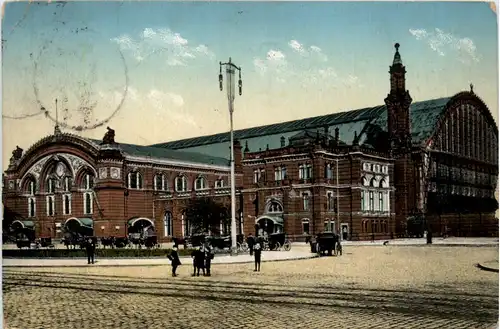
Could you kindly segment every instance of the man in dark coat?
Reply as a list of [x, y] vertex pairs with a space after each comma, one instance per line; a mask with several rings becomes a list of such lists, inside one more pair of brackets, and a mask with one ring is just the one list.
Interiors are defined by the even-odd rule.
[[208, 244], [205, 248], [205, 260], [206, 276], [211, 276], [211, 262], [214, 257], [213, 251], [209, 245]]
[[253, 247], [254, 251], [255, 267], [254, 271], [260, 271], [261, 257], [261, 250], [262, 252], [261, 241], [259, 240], [258, 239]]
[[95, 246], [95, 244], [92, 238], [88, 238], [85, 246], [88, 260], [88, 264], [94, 264]]
[[205, 263], [204, 265], [205, 260], [205, 256], [204, 252], [201, 247], [199, 248], [198, 248], [192, 252], [193, 264], [194, 271], [193, 276], [199, 276], [200, 272], [200, 268], [203, 272], [203, 275], [205, 275]]
[[170, 261], [171, 261], [172, 271], [172, 276], [175, 277], [177, 276], [176, 271], [177, 267], [181, 265], [182, 265], [179, 258], [178, 254], [177, 247], [173, 247], [172, 251], [171, 251], [170, 255], [167, 256]]
[[247, 244], [249, 248], [250, 254], [251, 257], [253, 255], [253, 251], [255, 243], [255, 240], [251, 233], [250, 233], [247, 238]]

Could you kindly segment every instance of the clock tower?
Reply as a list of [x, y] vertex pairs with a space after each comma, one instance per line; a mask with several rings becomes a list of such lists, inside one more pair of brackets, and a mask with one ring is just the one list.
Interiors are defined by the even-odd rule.
[[394, 57], [392, 66], [390, 66], [390, 92], [384, 100], [387, 108], [389, 143], [389, 150], [391, 154], [396, 155], [409, 151], [411, 147], [411, 133], [410, 110], [410, 106], [412, 99], [405, 87], [405, 75], [406, 71], [403, 65], [399, 51], [400, 44], [396, 42], [395, 47], [396, 51]]

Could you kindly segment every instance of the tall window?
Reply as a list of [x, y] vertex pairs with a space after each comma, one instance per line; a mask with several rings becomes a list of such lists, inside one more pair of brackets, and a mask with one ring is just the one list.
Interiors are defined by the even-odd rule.
[[142, 180], [142, 176], [139, 172], [135, 171], [128, 173], [128, 188], [133, 189], [142, 189], [143, 182]]
[[28, 181], [27, 191], [29, 195], [35, 195], [36, 189], [36, 184], [34, 180], [32, 179], [30, 179], [29, 183]]
[[62, 196], [63, 208], [63, 214], [66, 215], [70, 215], [71, 213], [71, 195], [69, 194], [65, 194]]
[[374, 211], [374, 193], [373, 191], [369, 191], [369, 211]]
[[325, 232], [334, 232], [335, 230], [335, 222], [331, 220], [326, 220], [324, 224], [325, 224], [324, 227]]
[[36, 215], [36, 198], [32, 197], [31, 197], [29, 198], [28, 199], [28, 217], [35, 217]]
[[258, 169], [254, 170], [254, 183], [258, 183], [259, 181], [264, 180], [265, 182], [265, 169], [263, 168]]
[[379, 201], [378, 199], [379, 203], [379, 211], [384, 211], [384, 204], [383, 193], [381, 192], [378, 193]]
[[304, 211], [308, 211], [309, 209], [309, 195], [308, 193], [304, 193], [302, 194], [303, 202], [303, 209]]
[[267, 208], [267, 212], [270, 213], [282, 213], [283, 211], [282, 205], [275, 201], [271, 201], [268, 205]]
[[166, 212], [164, 218], [164, 236], [173, 236], [173, 227], [172, 216], [171, 212]]
[[187, 190], [187, 179], [186, 177], [182, 175], [175, 178], [175, 187], [177, 192], [186, 192]]
[[206, 181], [204, 177], [197, 177], [195, 181], [195, 190], [202, 190], [206, 188]]
[[327, 195], [327, 210], [330, 210], [328, 211], [334, 210], [335, 206], [333, 194], [332, 192], [328, 192]]
[[54, 216], [55, 214], [55, 197], [52, 195], [46, 197], [46, 202], [47, 216]]
[[93, 212], [93, 196], [91, 192], [85, 192], [83, 196], [84, 198], [84, 214], [92, 214]]
[[156, 174], [154, 180], [154, 189], [158, 191], [162, 191], [166, 190], [167, 185], [163, 174]]
[[64, 180], [64, 191], [66, 192], [70, 192], [72, 185], [72, 181], [71, 177], [65, 177]]
[[310, 230], [309, 221], [309, 219], [303, 219], [302, 222], [302, 228], [303, 234], [309, 234]]
[[49, 178], [47, 181], [47, 189], [46, 189], [49, 194], [55, 193], [56, 184], [56, 180], [53, 178]]
[[363, 211], [367, 210], [365, 208], [365, 191], [361, 191], [361, 210]]
[[286, 177], [286, 167], [284, 166], [279, 166], [281, 167], [276, 167], [274, 170], [275, 176], [275, 181], [280, 181], [285, 179]]
[[330, 179], [334, 178], [333, 177], [333, 169], [331, 164], [326, 164], [325, 167], [325, 178]]

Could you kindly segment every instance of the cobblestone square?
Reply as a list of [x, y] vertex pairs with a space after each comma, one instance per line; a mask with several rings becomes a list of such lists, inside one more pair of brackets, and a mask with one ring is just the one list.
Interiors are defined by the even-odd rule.
[[498, 259], [498, 249], [493, 247], [405, 247], [399, 246], [377, 247], [357, 246], [345, 248], [343, 257], [327, 257], [304, 260], [262, 263], [262, 272], [253, 273], [253, 264], [214, 265], [212, 277], [191, 277], [192, 264], [184, 262], [179, 271], [179, 277], [171, 278], [169, 266], [135, 267], [26, 268], [7, 268], [3, 269], [4, 316], [7, 329], [41, 328], [45, 329], [166, 328], [357, 328], [459, 328], [484, 329], [495, 328], [498, 318], [498, 274], [479, 270], [473, 264]]

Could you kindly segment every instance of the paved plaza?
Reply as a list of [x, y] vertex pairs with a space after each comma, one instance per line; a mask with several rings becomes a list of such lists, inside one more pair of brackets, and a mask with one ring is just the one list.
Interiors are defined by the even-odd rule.
[[169, 266], [97, 267], [3, 268], [4, 317], [7, 329], [41, 328], [45, 329], [166, 328], [352, 328], [360, 329], [369, 328], [459, 328], [484, 329], [495, 328], [498, 318], [498, 273], [480, 270], [474, 264], [498, 260], [498, 247], [447, 247], [393, 246], [381, 247], [354, 246], [344, 248], [344, 256], [262, 263], [262, 272], [253, 272], [253, 264], [220, 264], [213, 266], [213, 277], [191, 277], [191, 264], [186, 260], [179, 270], [180, 277], [171, 278]]

